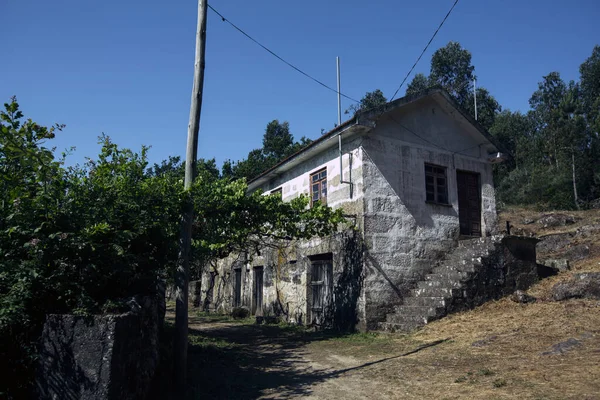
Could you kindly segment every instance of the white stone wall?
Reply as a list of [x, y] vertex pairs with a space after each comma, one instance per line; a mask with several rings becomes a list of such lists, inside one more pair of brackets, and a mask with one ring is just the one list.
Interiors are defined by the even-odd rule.
[[[496, 214], [491, 165], [486, 161], [489, 144], [477, 130], [458, 115], [456, 111], [429, 98], [407, 106], [376, 121], [376, 128], [364, 135], [343, 141], [343, 180], [351, 180], [354, 185], [340, 184], [337, 138], [331, 137], [332, 147], [271, 180], [260, 188], [267, 193], [281, 187], [284, 202], [302, 194], [310, 196], [310, 174], [326, 166], [328, 178], [328, 204], [335, 208], [341, 207], [345, 213], [353, 215], [365, 241], [364, 268], [364, 289], [358, 301], [359, 328], [374, 328], [396, 305], [401, 304], [405, 294], [434, 267], [435, 263], [457, 244], [459, 231], [456, 171], [461, 170], [479, 173], [481, 186], [482, 234], [489, 235], [496, 231]], [[334, 282], [344, 269], [340, 238], [334, 237], [286, 244], [286, 251], [264, 250], [243, 267], [243, 304], [252, 309], [252, 267], [264, 266], [264, 295], [265, 314], [275, 313], [277, 307], [286, 311], [290, 322], [307, 322], [311, 255], [333, 253]], [[425, 200], [425, 162], [447, 167], [449, 206], [428, 204]], [[214, 294], [221, 293], [221, 303], [224, 310], [232, 305], [233, 272], [231, 259], [226, 259], [218, 262], [221, 290], [214, 289]]]
[[[287, 243], [280, 243], [281, 249], [262, 249], [260, 255], [251, 252], [247, 263], [242, 266], [242, 305], [252, 310], [253, 268], [263, 266], [263, 315], [270, 315], [284, 313], [289, 322], [309, 323], [310, 296], [309, 289], [311, 256], [331, 253], [334, 272], [334, 284], [342, 269], [341, 234], [326, 238], [314, 238], [310, 240]], [[339, 152], [336, 138], [331, 139], [332, 147], [279, 176], [260, 188], [265, 194], [281, 187], [283, 200], [288, 201], [302, 194], [310, 197], [310, 174], [327, 167], [327, 204], [334, 208], [342, 208], [350, 220], [362, 227], [363, 199], [363, 183], [361, 138], [349, 140], [343, 137], [342, 153], [343, 180], [352, 182], [352, 185], [340, 182]], [[239, 266], [237, 256], [231, 256], [217, 262], [216, 270], [218, 274], [213, 292], [213, 308], [223, 311], [229, 311], [233, 303], [234, 267]], [[364, 302], [360, 302], [359, 312], [364, 309]], [[208, 289], [203, 288], [203, 294], [207, 295]], [[207, 276], [203, 282], [209, 281]]]
[[[366, 260], [366, 308], [367, 326], [372, 327], [402, 302], [404, 295], [431, 270], [436, 262], [455, 246], [459, 237], [458, 202], [456, 170], [464, 170], [480, 174], [482, 205], [482, 234], [489, 235], [495, 231], [496, 214], [492, 176], [492, 169], [479, 145], [483, 140], [471, 135], [435, 102], [431, 101], [424, 105], [410, 108], [378, 121], [377, 127], [370, 137], [363, 142], [363, 162], [365, 211], [364, 216], [364, 232], [367, 251]], [[449, 205], [426, 204], [425, 177], [425, 162], [446, 167]]]
[[[362, 162], [362, 150], [360, 146], [362, 139], [345, 140], [342, 134], [342, 159], [343, 181], [352, 181], [352, 185], [340, 182], [339, 152], [336, 137], [329, 139], [334, 146], [314, 157], [305, 161], [300, 165], [284, 173], [261, 187], [262, 192], [268, 193], [273, 190], [281, 188], [283, 201], [288, 201], [302, 194], [310, 197], [310, 174], [323, 168], [327, 168], [328, 191], [327, 204], [334, 208], [341, 207], [350, 214], [359, 214], [362, 210], [357, 205], [362, 201], [363, 191]], [[349, 195], [352, 189], [352, 196]]]

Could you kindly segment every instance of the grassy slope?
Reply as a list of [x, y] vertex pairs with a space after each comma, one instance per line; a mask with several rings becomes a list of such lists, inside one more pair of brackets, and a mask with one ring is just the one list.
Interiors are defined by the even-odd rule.
[[[503, 399], [508, 398], [531, 399], [600, 399], [600, 300], [573, 300], [554, 302], [544, 300], [553, 284], [570, 277], [573, 272], [600, 271], [600, 235], [582, 239], [576, 238], [572, 243], [590, 245], [591, 253], [587, 259], [572, 263], [571, 270], [540, 282], [528, 291], [541, 299], [538, 303], [525, 305], [512, 302], [507, 298], [488, 303], [472, 311], [456, 314], [430, 324], [417, 333], [407, 336], [381, 335], [370, 342], [334, 339], [330, 341], [310, 344], [314, 355], [324, 351], [350, 355], [366, 360], [402, 353], [421, 344], [443, 339], [450, 339], [440, 345], [365, 368], [360, 374], [395, 385], [394, 393], [408, 399], [459, 399], [470, 398]], [[507, 219], [517, 228], [538, 236], [561, 232], [574, 231], [581, 226], [600, 223], [600, 210], [567, 213], [575, 216], [576, 224], [553, 228], [542, 229], [539, 224], [521, 224], [526, 219], [539, 219], [540, 213], [522, 209], [510, 209], [500, 215], [502, 227]], [[554, 345], [570, 338], [580, 339], [580, 345], [565, 353], [556, 355], [541, 355]]]

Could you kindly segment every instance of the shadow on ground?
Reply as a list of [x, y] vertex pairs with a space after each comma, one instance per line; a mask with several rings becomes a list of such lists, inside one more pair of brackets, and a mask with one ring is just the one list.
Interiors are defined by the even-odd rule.
[[[323, 366], [313, 365], [304, 357], [306, 343], [344, 336], [345, 335], [327, 332], [309, 332], [294, 326], [242, 324], [225, 320], [207, 321], [197, 317], [190, 320], [188, 356], [188, 383], [187, 394], [189, 399], [255, 399], [262, 396], [283, 399], [296, 398], [310, 395], [313, 385], [339, 376], [349, 371], [364, 368], [390, 359], [404, 356], [439, 343], [432, 343], [418, 348], [410, 352], [344, 369], [330, 369]], [[163, 376], [154, 393], [153, 399], [170, 399], [172, 390], [168, 385], [171, 367], [163, 365], [160, 372]], [[170, 345], [162, 350], [168, 353]]]

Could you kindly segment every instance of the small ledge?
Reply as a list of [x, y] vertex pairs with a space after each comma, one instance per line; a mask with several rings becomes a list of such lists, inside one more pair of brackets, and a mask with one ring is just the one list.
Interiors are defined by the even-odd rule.
[[442, 203], [434, 202], [430, 201], [426, 201], [427, 204], [438, 206], [447, 207], [452, 208], [453, 206], [452, 204]]

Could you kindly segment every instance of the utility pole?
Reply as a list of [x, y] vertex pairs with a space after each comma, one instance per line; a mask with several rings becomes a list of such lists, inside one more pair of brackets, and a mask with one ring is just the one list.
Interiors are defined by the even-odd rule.
[[478, 117], [477, 110], [477, 105], [476, 88], [476, 79], [473, 80], [474, 90], [473, 88], [474, 94], [474, 113], [475, 119], [477, 122]]
[[577, 187], [576, 182], [576, 173], [575, 164], [574, 149], [572, 146], [571, 150], [572, 160], [572, 179], [573, 185], [574, 199], [575, 205], [578, 210], [580, 209], [578, 201]]
[[192, 226], [194, 218], [194, 208], [190, 192], [196, 174], [198, 138], [202, 100], [205, 63], [205, 50], [208, 0], [198, 0], [198, 12], [193, 87], [188, 128], [184, 188], [186, 192], [182, 211], [181, 226], [180, 253], [175, 277], [176, 293], [176, 312], [174, 346], [174, 387], [179, 399], [184, 397], [186, 387], [187, 356], [188, 334], [188, 292]]

